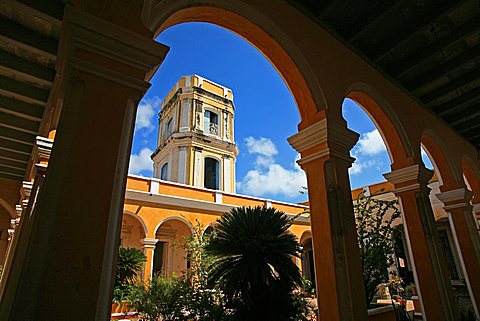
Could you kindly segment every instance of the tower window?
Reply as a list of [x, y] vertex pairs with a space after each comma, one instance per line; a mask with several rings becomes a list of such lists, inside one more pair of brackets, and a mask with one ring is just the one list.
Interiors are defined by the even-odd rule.
[[166, 127], [166, 138], [169, 138], [172, 133], [172, 119], [171, 119], [169, 120], [168, 121]]
[[204, 112], [204, 132], [210, 134], [218, 135], [218, 115], [215, 113], [208, 110]]
[[219, 189], [219, 162], [216, 160], [212, 158], [205, 158], [204, 165], [204, 184], [205, 188], [214, 189], [216, 190]]
[[169, 179], [168, 178], [168, 163], [166, 163], [162, 166], [161, 170], [160, 179], [165, 180]]

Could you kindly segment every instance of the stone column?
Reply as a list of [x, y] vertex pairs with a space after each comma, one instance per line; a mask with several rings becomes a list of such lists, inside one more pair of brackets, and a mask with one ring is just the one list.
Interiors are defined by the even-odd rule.
[[476, 221], [477, 229], [480, 233], [480, 203], [473, 203], [472, 205], [472, 209], [474, 216], [474, 217]]
[[448, 275], [444, 255], [440, 244], [435, 220], [429, 196], [430, 190], [427, 186], [434, 172], [419, 165], [414, 165], [396, 170], [384, 175], [387, 180], [395, 185], [394, 193], [399, 198], [408, 249], [413, 259], [413, 272], [424, 315], [424, 319], [428, 321], [451, 321], [458, 320], [458, 313], [454, 302], [451, 285]]
[[146, 238], [145, 238], [140, 241], [143, 246], [143, 249], [146, 256], [145, 268], [144, 273], [144, 280], [146, 281], [150, 281], [152, 277], [153, 266], [154, 252], [158, 239]]
[[477, 316], [480, 318], [479, 312], [480, 296], [480, 246], [479, 235], [472, 211], [472, 206], [470, 203], [473, 193], [469, 190], [465, 188], [460, 188], [455, 190], [445, 191], [436, 195], [438, 199], [444, 203], [444, 208], [448, 215], [450, 225], [456, 248], [460, 256], [460, 262], [463, 270], [471, 300]]
[[298, 162], [305, 171], [307, 176], [310, 207], [314, 257], [319, 310], [319, 319], [331, 321], [349, 320], [362, 321], [367, 320], [367, 312], [356, 230], [348, 171], [354, 159], [349, 156], [349, 152], [358, 139], [358, 135], [346, 128], [346, 124], [327, 124], [327, 119], [323, 120], [303, 130], [289, 139], [290, 144], [301, 154], [301, 158]]
[[55, 140], [44, 183], [31, 213], [31, 228], [24, 243], [23, 258], [15, 257], [1, 298], [0, 320], [93, 320], [100, 321], [109, 320], [110, 316], [115, 261], [118, 250], [120, 229], [127, 171], [137, 105], [150, 85], [147, 81], [166, 55], [167, 48], [149, 38], [144, 37], [97, 17], [66, 6], [62, 27], [56, 67], [57, 71], [56, 84], [63, 103]]

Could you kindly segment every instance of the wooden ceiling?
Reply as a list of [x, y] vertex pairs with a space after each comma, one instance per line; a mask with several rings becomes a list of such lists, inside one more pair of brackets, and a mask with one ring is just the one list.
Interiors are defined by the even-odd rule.
[[50, 0], [24, 0], [18, 1], [0, 0], [0, 177], [19, 181], [23, 181], [35, 140], [39, 132], [40, 126], [55, 74], [55, 63], [64, 6], [61, 2]]
[[288, 0], [306, 15], [321, 25], [387, 77], [394, 81], [469, 141], [480, 150], [480, 0], [455, 1], [449, 0]]
[[[480, 148], [480, 0], [455, 1], [411, 0], [287, 0], [294, 6], [329, 31], [386, 76], [397, 83], [472, 143], [475, 147]], [[61, 0], [0, 0], [0, 178], [23, 181], [35, 140], [38, 135], [55, 74], [54, 69], [64, 7]]]

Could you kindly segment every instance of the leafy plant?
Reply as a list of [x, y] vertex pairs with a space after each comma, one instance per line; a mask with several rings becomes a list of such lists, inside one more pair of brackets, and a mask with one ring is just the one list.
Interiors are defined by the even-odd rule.
[[206, 253], [215, 257], [216, 261], [209, 271], [209, 278], [210, 284], [217, 284], [222, 290], [227, 301], [228, 307], [232, 309], [236, 320], [293, 320], [296, 316], [293, 306], [294, 304], [291, 292], [295, 287], [301, 285], [301, 277], [298, 267], [293, 263], [292, 257], [299, 257], [299, 245], [295, 236], [288, 233], [288, 228], [293, 224], [293, 219], [273, 208], [259, 207], [241, 207], [233, 209], [221, 217], [216, 228], [216, 235], [206, 247]]
[[135, 248], [128, 248], [120, 247], [119, 249], [117, 261], [114, 290], [113, 295], [113, 301], [121, 304], [121, 302], [125, 300], [128, 294], [130, 285], [134, 284], [134, 283], [137, 278], [139, 273], [142, 271], [144, 262], [146, 261], [146, 257], [143, 252]]
[[401, 216], [397, 200], [392, 201], [380, 200], [374, 197], [374, 195], [366, 196], [360, 192], [354, 204], [354, 209], [357, 228], [358, 245], [359, 245], [364, 285], [366, 292], [367, 306], [371, 302], [377, 290], [377, 285], [381, 283], [386, 283], [389, 278], [388, 269], [393, 263], [393, 256], [395, 248], [394, 237], [393, 237], [395, 229], [392, 225], [394, 220]]
[[192, 236], [185, 237], [185, 241], [179, 245], [186, 250], [186, 259], [190, 261], [190, 271], [189, 275], [190, 287], [190, 296], [185, 304], [191, 312], [192, 319], [203, 321], [216, 321], [225, 319], [227, 314], [222, 293], [219, 287], [215, 284], [211, 285], [207, 284], [208, 276], [208, 272], [215, 262], [215, 258], [206, 252], [205, 248], [209, 243], [212, 238], [216, 235], [214, 231], [208, 234], [203, 232], [204, 228], [200, 222], [196, 221]]
[[190, 319], [190, 311], [184, 304], [189, 300], [190, 288], [188, 282], [173, 275], [170, 281], [156, 274], [148, 284], [144, 284], [134, 285], [130, 287], [130, 291], [128, 297], [129, 306], [136, 310], [142, 316], [145, 321], [156, 321], [160, 320], [167, 321], [185, 321]]
[[138, 273], [142, 271], [144, 262], [146, 261], [146, 257], [144, 253], [138, 249], [134, 248], [124, 247], [120, 247], [118, 255], [117, 264], [116, 276], [119, 284], [123, 286], [133, 284], [133, 283], [137, 277]]

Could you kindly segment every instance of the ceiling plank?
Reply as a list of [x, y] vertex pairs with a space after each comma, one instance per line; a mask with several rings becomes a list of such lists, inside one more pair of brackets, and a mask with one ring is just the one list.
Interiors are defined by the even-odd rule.
[[8, 140], [0, 137], [0, 148], [15, 151], [19, 153], [25, 153], [29, 155], [33, 149], [33, 145], [29, 145]]
[[478, 46], [472, 48], [468, 48], [466, 52], [442, 65], [437, 67], [433, 70], [429, 70], [411, 81], [405, 83], [405, 87], [409, 90], [414, 90], [422, 87], [434, 81], [439, 78], [446, 76], [450, 72], [460, 67], [465, 64], [470, 62], [474, 60], [478, 60], [480, 56], [480, 45], [476, 45]]
[[47, 100], [49, 95], [49, 90], [43, 89], [38, 88], [31, 85], [20, 82], [0, 75], [0, 87], [4, 90], [10, 91], [19, 95], [24, 96], [44, 104]]
[[458, 112], [464, 105], [476, 100], [480, 99], [480, 87], [467, 92], [462, 95], [443, 104], [430, 106], [433, 111], [441, 116], [445, 116], [452, 113]]
[[18, 23], [17, 22], [0, 17], [0, 26], [1, 34], [8, 38], [21, 42], [45, 52], [55, 55], [57, 50], [58, 44], [58, 38], [48, 37], [26, 28]]
[[398, 12], [402, 6], [407, 5], [405, 4], [409, 1], [407, 0], [401, 0], [396, 2], [393, 6], [388, 7], [384, 12], [380, 14], [373, 20], [363, 28], [357, 32], [352, 35], [348, 40], [349, 42], [353, 43], [357, 42], [360, 38], [364, 37], [370, 30], [376, 26], [379, 22], [383, 20], [385, 16], [389, 16], [393, 13]]
[[12, 180], [19, 181], [23, 181], [24, 176], [14, 175], [13, 175], [9, 173], [5, 173], [0, 171], [0, 178]]
[[437, 42], [423, 48], [420, 48], [413, 54], [397, 61], [394, 65], [384, 67], [385, 70], [396, 79], [400, 79], [405, 77], [409, 73], [420, 65], [423, 64], [432, 57], [439, 54], [447, 48], [460, 41], [464, 41], [464, 38], [468, 37], [480, 31], [480, 21], [476, 19], [472, 19], [461, 26], [449, 35], [442, 38]]
[[458, 89], [476, 80], [480, 79], [480, 68], [478, 68], [468, 72], [457, 78], [452, 80], [446, 84], [432, 91], [420, 96], [420, 99], [426, 104], [448, 93]]
[[0, 163], [6, 166], [14, 167], [19, 169], [23, 169], [25, 170], [27, 168], [28, 164], [29, 163], [17, 160], [9, 159], [0, 157]]
[[466, 1], [461, 1], [449, 6], [447, 4], [441, 8], [438, 5], [433, 7], [440, 9], [436, 15], [432, 13], [431, 19], [424, 20], [420, 20], [418, 27], [412, 32], [408, 32], [408, 29], [403, 31], [401, 35], [392, 37], [392, 41], [394, 39], [396, 40], [393, 45], [386, 48], [381, 48], [376, 56], [371, 59], [377, 63], [381, 63], [382, 60], [393, 52], [407, 43], [416, 37], [424, 33], [436, 23], [440, 20], [447, 17], [461, 6], [465, 5]]
[[26, 167], [27, 166], [30, 159], [30, 155], [19, 154], [17, 153], [2, 149], [0, 149], [0, 159], [5, 159], [18, 162], [20, 163], [24, 163]]
[[0, 113], [0, 118], [2, 121], [2, 127], [6, 127], [15, 129], [36, 135], [38, 131], [39, 127], [39, 122], [37, 122], [25, 119], [5, 113], [1, 112]]

